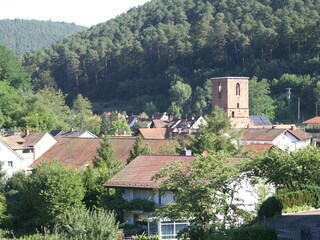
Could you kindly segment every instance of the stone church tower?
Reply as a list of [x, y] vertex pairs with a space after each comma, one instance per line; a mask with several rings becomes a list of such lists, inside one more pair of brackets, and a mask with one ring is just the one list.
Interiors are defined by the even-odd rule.
[[217, 77], [212, 79], [212, 104], [213, 108], [217, 106], [223, 109], [227, 114], [231, 121], [232, 126], [238, 128], [243, 128], [248, 127], [250, 122], [249, 117], [249, 100], [248, 77]]

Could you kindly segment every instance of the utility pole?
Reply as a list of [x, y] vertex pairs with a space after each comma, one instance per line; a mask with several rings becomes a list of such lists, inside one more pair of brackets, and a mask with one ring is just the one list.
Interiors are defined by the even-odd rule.
[[288, 91], [288, 96], [287, 96], [289, 108], [290, 108], [291, 102], [291, 89], [293, 88], [286, 88]]
[[298, 124], [300, 124], [300, 97], [298, 97]]

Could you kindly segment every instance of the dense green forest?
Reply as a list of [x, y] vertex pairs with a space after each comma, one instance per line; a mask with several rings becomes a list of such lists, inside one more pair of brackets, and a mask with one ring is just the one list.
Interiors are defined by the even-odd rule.
[[87, 29], [86, 27], [68, 23], [62, 22], [43, 21], [33, 20], [28, 20], [16, 19], [12, 20], [7, 19], [3, 20], [0, 20], [0, 44], [7, 47], [17, 54], [21, 54], [27, 52], [39, 49], [45, 47], [50, 46], [51, 44], [70, 36], [71, 35]]
[[[213, 77], [230, 75], [256, 77], [258, 82], [264, 79], [273, 101], [265, 112], [271, 111], [277, 121], [297, 121], [296, 111], [298, 97], [301, 97], [301, 121], [306, 118], [315, 115], [315, 104], [318, 100], [319, 89], [318, 82], [320, 60], [319, 56], [320, 22], [320, 0], [238, 0], [153, 0], [140, 7], [134, 8], [112, 20], [70, 37], [48, 48], [25, 55], [24, 62], [33, 72], [33, 76], [42, 87], [55, 85], [68, 95], [68, 101], [72, 100], [79, 92], [93, 101], [111, 102], [117, 108], [123, 107], [129, 113], [137, 113], [151, 109], [162, 111], [169, 110], [173, 113], [183, 114], [188, 113], [198, 113], [207, 109], [209, 101], [206, 95], [206, 80]], [[178, 83], [182, 87], [191, 87], [190, 94], [179, 100], [169, 90]], [[288, 102], [287, 88], [291, 88], [291, 97]]]

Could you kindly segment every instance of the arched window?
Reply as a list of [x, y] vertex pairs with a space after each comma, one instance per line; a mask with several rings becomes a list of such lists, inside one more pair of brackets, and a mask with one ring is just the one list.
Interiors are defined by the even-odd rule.
[[240, 95], [240, 85], [238, 82], [236, 85], [236, 95]]
[[236, 112], [232, 111], [231, 116], [233, 119], [235, 117], [235, 113]]
[[222, 88], [221, 83], [219, 83], [218, 90], [218, 95], [220, 99], [222, 96]]

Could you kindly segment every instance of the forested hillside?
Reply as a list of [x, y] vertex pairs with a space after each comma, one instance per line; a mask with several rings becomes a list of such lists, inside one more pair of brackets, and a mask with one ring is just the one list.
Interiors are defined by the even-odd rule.
[[43, 21], [33, 20], [25, 20], [19, 19], [11, 20], [8, 19], [4, 20], [0, 20], [0, 44], [7, 47], [17, 54], [23, 53], [49, 46], [54, 43], [67, 37], [78, 32], [83, 31], [87, 29], [86, 27], [68, 23], [62, 22]]
[[[155, 110], [168, 111], [174, 114], [199, 113], [210, 109], [210, 84], [207, 80], [212, 77], [232, 75], [254, 77], [255, 87], [251, 87], [255, 99], [251, 98], [251, 114], [266, 114], [282, 122], [297, 121], [297, 98], [301, 97], [301, 121], [306, 118], [315, 114], [315, 103], [319, 101], [320, 87], [318, 83], [320, 67], [320, 15], [320, 0], [153, 0], [140, 7], [131, 9], [128, 13], [121, 15], [114, 19], [73, 36], [38, 52], [25, 54], [24, 63], [33, 73], [37, 88], [56, 85], [67, 95], [69, 103], [79, 92], [95, 101], [111, 102], [117, 107], [121, 107], [120, 102], [125, 102], [123, 109], [129, 113]], [[287, 88], [291, 88], [291, 99], [287, 98]]]

